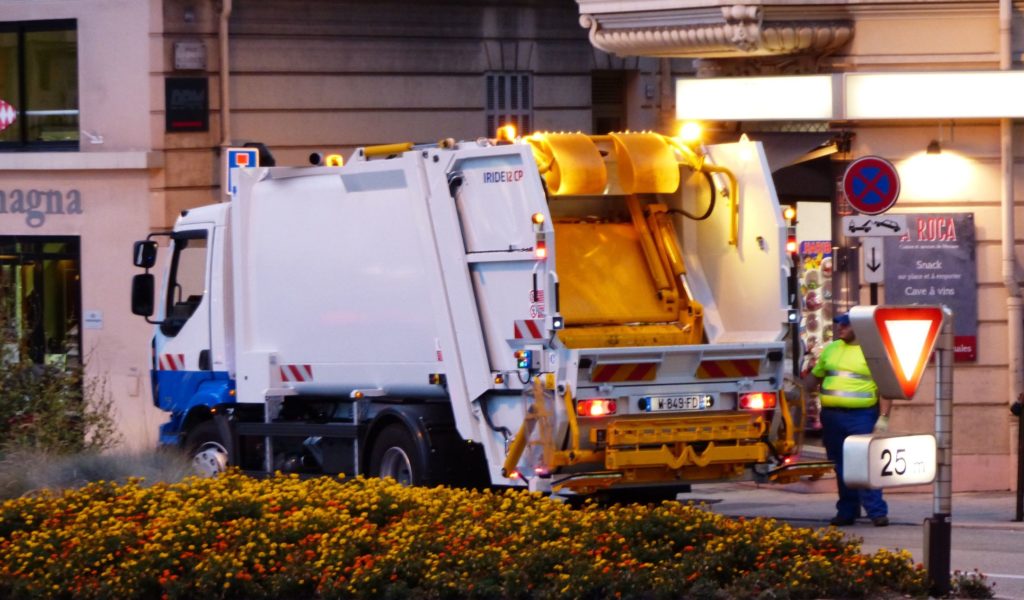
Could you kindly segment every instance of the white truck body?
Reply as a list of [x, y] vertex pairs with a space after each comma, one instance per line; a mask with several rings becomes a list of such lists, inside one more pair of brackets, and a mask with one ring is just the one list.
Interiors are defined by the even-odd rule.
[[[231, 202], [189, 211], [176, 224], [174, 236], [206, 230], [206, 264], [201, 301], [178, 331], [161, 326], [155, 337], [155, 402], [173, 414], [164, 439], [187, 437], [193, 412], [226, 404], [263, 406], [262, 423], [281, 423], [286, 403], [330, 401], [351, 407], [320, 419], [360, 423], [359, 401], [400, 411], [409, 403], [448, 404], [457, 436], [482, 448], [491, 484], [588, 492], [606, 486], [639, 486], [764, 475], [795, 451], [791, 444], [769, 447], [785, 423], [782, 407], [763, 418], [757, 460], [745, 449], [732, 460], [727, 449], [707, 466], [715, 438], [679, 433], [684, 429], [744, 428], [737, 420], [757, 421], [737, 406], [738, 395], [759, 390], [781, 399], [788, 322], [786, 229], [760, 144], [744, 143], [712, 147], [707, 161], [730, 167], [740, 183], [736, 241], [730, 241], [729, 197], [704, 221], [672, 217], [686, 269], [687, 290], [704, 308], [704, 339], [699, 343], [617, 343], [619, 334], [637, 326], [621, 322], [604, 343], [592, 347], [570, 342], [560, 304], [559, 231], [586, 231], [596, 221], [588, 212], [623, 195], [611, 176], [602, 196], [558, 197], [548, 193], [530, 145], [475, 142], [411, 149], [373, 160], [358, 152], [344, 167], [265, 167], [243, 170], [238, 195]], [[708, 193], [705, 174], [682, 172], [681, 191], [658, 199], [677, 209]], [[340, 463], [362, 473], [375, 440], [362, 429], [345, 448], [355, 456]], [[574, 403], [595, 398], [616, 400], [614, 420], [574, 414]], [[664, 427], [664, 433], [644, 433], [613, 451], [605, 435], [632, 439], [621, 430], [645, 423]], [[173, 306], [182, 277], [168, 257], [167, 306]], [[596, 288], [594, 302], [615, 293], [629, 311], [630, 290]], [[276, 467], [269, 432], [263, 450], [268, 470]], [[321, 429], [312, 430], [303, 442], [307, 449], [320, 443]], [[676, 409], [654, 413], [651, 403], [674, 401]], [[754, 440], [717, 444], [747, 449]], [[302, 437], [302, 418], [286, 434]], [[532, 351], [524, 369], [517, 350]], [[162, 308], [156, 319], [165, 320], [174, 309]], [[629, 229], [595, 229], [595, 236]], [[189, 377], [206, 383], [188, 385]]]

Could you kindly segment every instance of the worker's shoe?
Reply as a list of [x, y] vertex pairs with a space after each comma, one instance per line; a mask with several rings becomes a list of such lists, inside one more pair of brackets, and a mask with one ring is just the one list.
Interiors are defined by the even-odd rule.
[[850, 517], [834, 516], [830, 521], [830, 525], [835, 526], [847, 526], [855, 524], [856, 519]]
[[871, 518], [872, 524], [876, 527], [885, 527], [889, 525], [889, 520], [887, 516], [880, 516]]

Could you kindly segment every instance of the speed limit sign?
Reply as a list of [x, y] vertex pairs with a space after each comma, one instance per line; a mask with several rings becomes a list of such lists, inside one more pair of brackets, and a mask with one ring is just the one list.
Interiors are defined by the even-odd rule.
[[931, 483], [935, 479], [937, 461], [936, 440], [934, 436], [926, 434], [914, 435], [889, 434], [885, 435], [867, 434], [847, 436], [843, 448], [843, 480], [850, 488], [869, 488], [874, 489], [915, 485]]

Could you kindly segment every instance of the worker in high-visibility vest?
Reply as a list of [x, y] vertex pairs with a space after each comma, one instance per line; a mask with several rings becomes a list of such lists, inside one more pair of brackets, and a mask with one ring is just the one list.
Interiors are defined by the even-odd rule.
[[889, 525], [888, 508], [880, 490], [851, 489], [843, 482], [843, 443], [848, 435], [887, 432], [892, 400], [880, 398], [877, 386], [872, 378], [862, 350], [855, 336], [848, 313], [842, 313], [833, 318], [837, 328], [837, 338], [824, 349], [820, 357], [803, 382], [806, 391], [812, 392], [820, 387], [822, 437], [828, 458], [834, 462], [838, 485], [839, 499], [836, 504], [837, 514], [829, 522], [836, 526], [852, 525], [861, 514], [862, 508], [874, 526], [883, 527]]

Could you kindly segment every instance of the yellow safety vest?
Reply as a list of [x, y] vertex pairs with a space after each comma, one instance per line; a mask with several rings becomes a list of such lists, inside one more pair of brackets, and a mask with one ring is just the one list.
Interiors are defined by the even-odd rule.
[[824, 349], [819, 360], [811, 370], [814, 375], [823, 379], [819, 398], [823, 407], [856, 408], [864, 408], [874, 406], [878, 400], [878, 389], [871, 376], [861, 346], [848, 344], [842, 340], [836, 340]]

